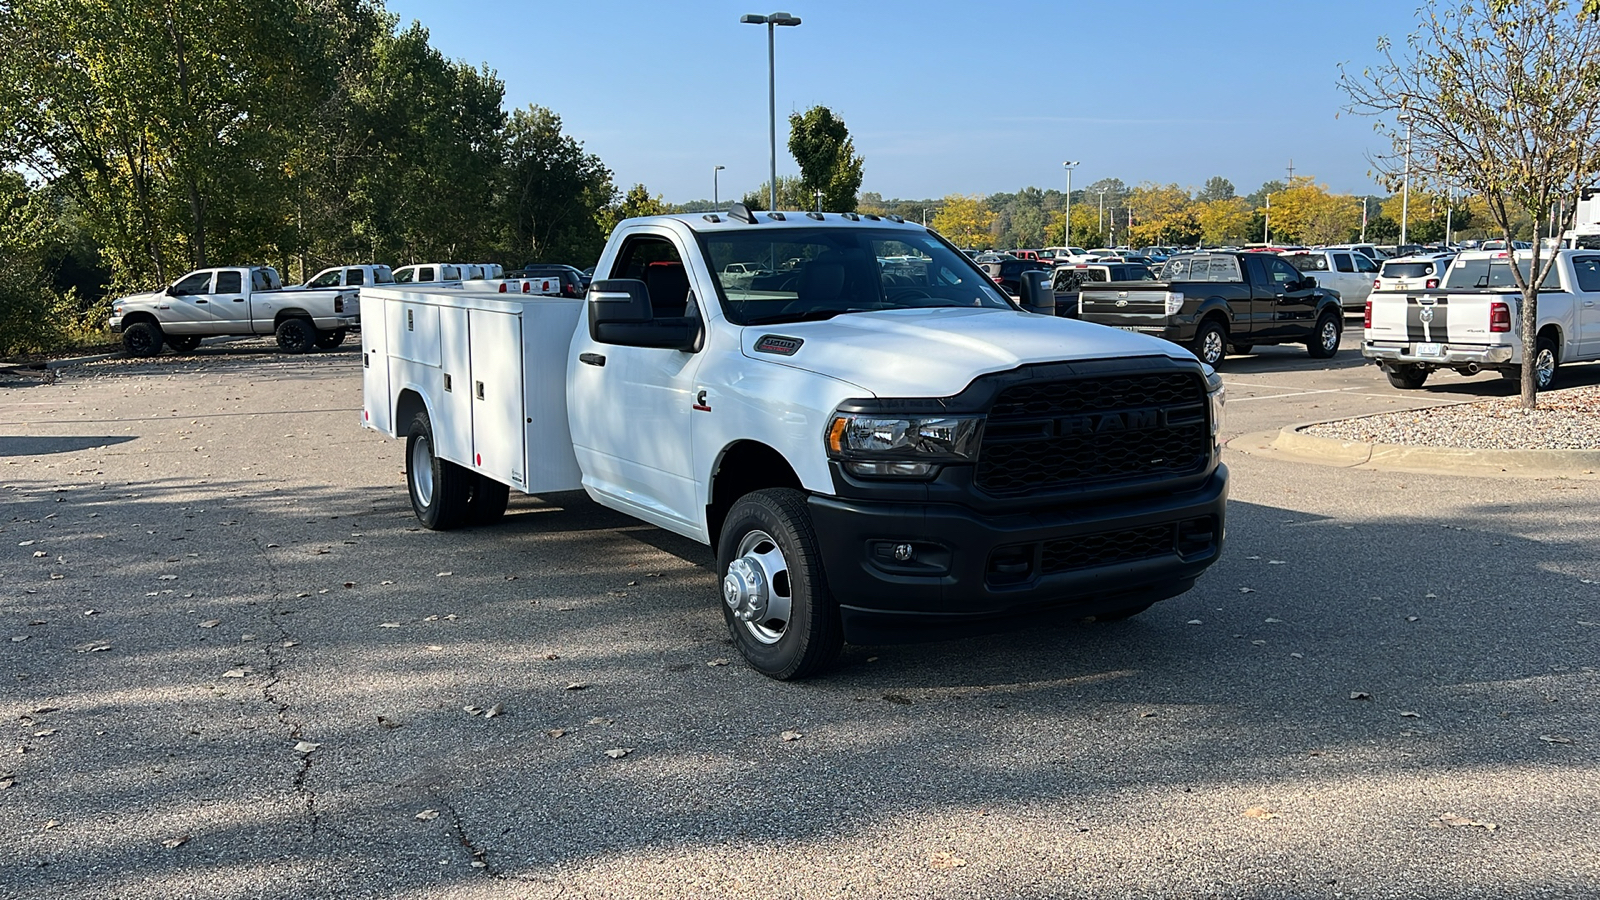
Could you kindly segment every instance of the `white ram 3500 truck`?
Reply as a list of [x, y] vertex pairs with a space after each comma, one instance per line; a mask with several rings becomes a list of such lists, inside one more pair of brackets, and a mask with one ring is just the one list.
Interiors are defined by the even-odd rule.
[[162, 290], [116, 299], [108, 325], [112, 333], [120, 334], [125, 351], [131, 356], [156, 356], [166, 344], [182, 354], [193, 350], [206, 336], [246, 336], [275, 334], [279, 348], [288, 353], [305, 353], [317, 348], [332, 349], [343, 343], [348, 330], [360, 325], [359, 288], [284, 290], [276, 269], [264, 266], [211, 268], [194, 271]]
[[[929, 229], [867, 214], [750, 213], [738, 205], [730, 213], [627, 219], [612, 234], [586, 299], [405, 286], [364, 287], [364, 425], [405, 441], [410, 498], [420, 520], [434, 530], [495, 521], [506, 508], [509, 487], [529, 494], [584, 489], [596, 502], [716, 548], [724, 615], [738, 648], [754, 668], [774, 678], [805, 677], [830, 663], [843, 642], [882, 643], [950, 636], [1064, 607], [1081, 616], [1124, 617], [1186, 590], [1219, 555], [1224, 535], [1227, 470], [1219, 461], [1220, 378], [1182, 348], [1161, 340], [1055, 317], [1044, 272], [1025, 280], [1026, 313], [1000, 292], [965, 255]], [[732, 263], [760, 264], [753, 278], [722, 278]]]
[[[1392, 385], [1404, 389], [1420, 389], [1434, 370], [1452, 369], [1466, 376], [1493, 369], [1508, 378], [1520, 378], [1522, 361], [1521, 294], [1513, 279], [1508, 251], [1471, 251], [1458, 254], [1445, 273], [1443, 286], [1435, 289], [1375, 290], [1370, 296], [1365, 311], [1363, 356], [1382, 367]], [[1535, 368], [1538, 390], [1548, 389], [1554, 383], [1559, 365], [1600, 359], [1600, 250], [1559, 250], [1538, 295]], [[1526, 276], [1531, 260], [1531, 251], [1516, 251], [1519, 266]]]

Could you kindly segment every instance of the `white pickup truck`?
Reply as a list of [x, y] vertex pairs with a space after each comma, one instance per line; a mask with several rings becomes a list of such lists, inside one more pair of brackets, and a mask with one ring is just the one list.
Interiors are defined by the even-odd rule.
[[191, 351], [207, 336], [276, 335], [278, 347], [289, 354], [336, 348], [344, 341], [348, 330], [360, 324], [359, 288], [284, 290], [277, 271], [270, 267], [226, 267], [195, 270], [162, 290], [116, 299], [108, 324], [111, 331], [121, 335], [124, 349], [131, 356], [155, 356], [166, 345], [183, 354]]
[[369, 284], [390, 284], [395, 282], [390, 266], [382, 265], [350, 265], [326, 268], [302, 285], [285, 286], [285, 290], [319, 289], [345, 287], [358, 287]]
[[[399, 285], [365, 289], [363, 426], [404, 440], [410, 497], [420, 521], [432, 529], [491, 523], [505, 512], [510, 487], [527, 494], [584, 489], [596, 502], [715, 548], [723, 613], [739, 650], [755, 669], [776, 679], [801, 677], [827, 666], [843, 642], [882, 643], [951, 636], [1064, 608], [1079, 616], [1124, 617], [1187, 590], [1221, 552], [1228, 475], [1218, 456], [1222, 380], [1186, 350], [1158, 339], [1057, 318], [1043, 272], [1024, 281], [1026, 312], [1000, 292], [973, 262], [931, 230], [875, 214], [751, 213], [737, 204], [729, 213], [626, 219], [612, 234], [586, 299]], [[733, 262], [766, 270], [748, 279], [727, 274]]]
[[[1521, 296], [1511, 275], [1509, 253], [1502, 251], [1464, 251], [1451, 262], [1439, 289], [1374, 290], [1365, 308], [1363, 356], [1382, 367], [1392, 385], [1405, 389], [1420, 389], [1432, 372], [1445, 367], [1469, 376], [1492, 368], [1508, 378], [1520, 378], [1522, 359], [1520, 328]], [[1539, 292], [1535, 368], [1540, 391], [1553, 385], [1559, 365], [1600, 359], [1600, 251], [1560, 250]], [[1517, 251], [1518, 265], [1526, 273], [1531, 259], [1530, 251]]]

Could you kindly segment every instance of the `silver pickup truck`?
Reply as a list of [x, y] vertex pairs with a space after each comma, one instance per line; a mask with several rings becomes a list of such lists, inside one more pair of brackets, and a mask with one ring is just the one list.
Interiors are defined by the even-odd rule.
[[167, 345], [182, 354], [193, 350], [205, 336], [232, 336], [275, 335], [279, 348], [288, 353], [304, 353], [316, 349], [333, 349], [342, 344], [349, 330], [359, 326], [359, 288], [284, 290], [277, 271], [270, 267], [225, 267], [196, 270], [160, 291], [123, 297], [114, 302], [109, 330], [122, 336], [123, 349], [131, 356], [155, 356]]

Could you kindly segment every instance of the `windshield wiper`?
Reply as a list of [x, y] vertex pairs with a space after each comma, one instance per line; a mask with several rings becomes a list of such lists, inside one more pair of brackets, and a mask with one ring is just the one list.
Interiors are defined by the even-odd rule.
[[817, 321], [829, 319], [841, 314], [868, 311], [872, 310], [857, 308], [847, 308], [843, 309], [814, 309], [799, 313], [792, 313], [778, 314], [750, 318], [745, 321], [745, 325], [761, 325], [807, 321]]

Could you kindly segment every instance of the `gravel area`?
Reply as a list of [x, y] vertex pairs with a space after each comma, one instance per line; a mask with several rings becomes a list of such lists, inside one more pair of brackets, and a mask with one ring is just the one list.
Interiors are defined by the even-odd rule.
[[1600, 386], [1583, 386], [1541, 393], [1537, 411], [1523, 410], [1517, 397], [1407, 411], [1392, 412], [1314, 425], [1303, 430], [1310, 435], [1354, 441], [1397, 445], [1490, 450], [1531, 449], [1600, 450]]

